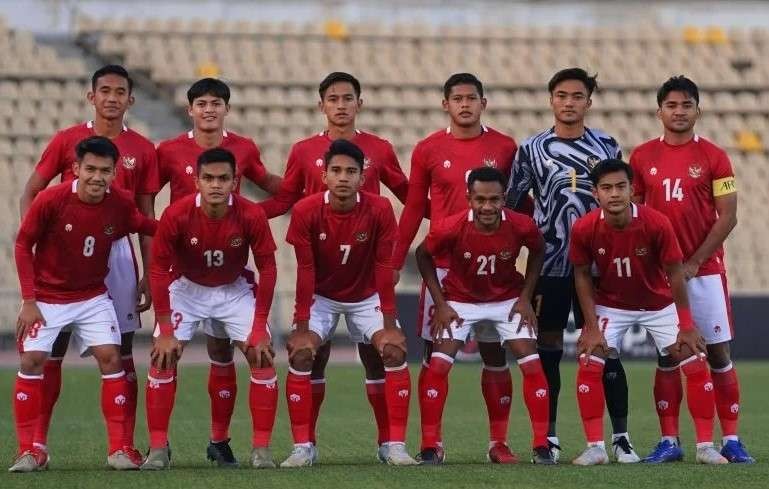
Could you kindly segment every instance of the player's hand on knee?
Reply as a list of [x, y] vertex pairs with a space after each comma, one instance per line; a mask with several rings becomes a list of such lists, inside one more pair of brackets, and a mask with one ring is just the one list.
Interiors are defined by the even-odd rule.
[[381, 356], [384, 356], [384, 350], [388, 345], [396, 348], [404, 353], [407, 351], [406, 338], [400, 328], [386, 328], [375, 333], [372, 339], [372, 342]]
[[24, 340], [33, 329], [43, 327], [46, 323], [46, 322], [39, 308], [34, 300], [32, 301], [23, 301], [17, 321], [16, 330], [16, 339], [20, 342]]
[[289, 355], [289, 359], [292, 359], [299, 351], [310, 351], [314, 358], [317, 349], [316, 342], [313, 337], [313, 333], [308, 330], [294, 330], [289, 336], [286, 341], [286, 347]]
[[250, 358], [256, 368], [265, 368], [273, 365], [273, 360], [275, 355], [270, 336], [262, 333], [258, 334], [252, 332], [245, 343], [239, 343], [239, 345], [245, 355]]
[[182, 346], [178, 339], [172, 336], [160, 335], [156, 339], [151, 352], [151, 358], [152, 362], [157, 368], [164, 369], [170, 369], [175, 365], [182, 352]]
[[588, 327], [583, 327], [577, 343], [577, 352], [579, 360], [586, 366], [589, 362], [590, 356], [596, 353], [605, 356], [608, 350], [607, 344], [603, 334], [597, 327]]
[[537, 318], [533, 307], [530, 301], [523, 298], [519, 298], [511, 309], [507, 320], [511, 322], [516, 314], [520, 316], [520, 321], [517, 328], [516, 333], [520, 333], [520, 332], [524, 326], [528, 329], [530, 336], [535, 336], [537, 332]]
[[137, 285], [137, 301], [136, 310], [139, 314], [148, 310], [149, 310], [152, 304], [152, 300], [150, 287], [146, 276], [141, 279]]
[[707, 348], [704, 340], [697, 330], [680, 330], [677, 336], [676, 342], [673, 346], [674, 351], [680, 354], [695, 355], [704, 359], [707, 354]]
[[461, 326], [463, 320], [454, 309], [447, 304], [440, 306], [436, 306], [435, 313], [430, 324], [431, 330], [431, 334], [435, 342], [440, 343], [443, 338], [444, 331], [447, 332], [449, 339], [453, 340], [452, 326], [455, 322], [457, 327]]

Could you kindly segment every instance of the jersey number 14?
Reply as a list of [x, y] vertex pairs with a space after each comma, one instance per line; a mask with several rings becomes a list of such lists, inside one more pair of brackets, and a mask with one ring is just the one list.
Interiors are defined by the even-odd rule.
[[682, 201], [684, 197], [680, 178], [677, 178], [671, 182], [671, 178], [665, 178], [662, 183], [665, 188], [666, 200], [669, 202], [673, 200]]

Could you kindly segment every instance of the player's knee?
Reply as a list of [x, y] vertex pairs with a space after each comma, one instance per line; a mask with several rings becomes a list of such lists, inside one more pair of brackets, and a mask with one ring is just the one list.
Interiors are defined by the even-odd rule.
[[[506, 342], [506, 344], [510, 351], [516, 359], [524, 358], [537, 353], [536, 341], [527, 339], [520, 339], [516, 340], [510, 340]], [[503, 366], [507, 363], [503, 357], [503, 363], [495, 365], [489, 364], [484, 358], [484, 364], [488, 366]]]
[[711, 368], [720, 369], [728, 366], [731, 360], [730, 355], [729, 342], [724, 342], [716, 344], [707, 345], [707, 359]]
[[93, 354], [97, 361], [102, 374], [112, 374], [117, 373], [123, 370], [122, 362], [119, 348], [113, 345], [101, 345], [103, 346], [93, 347], [92, 350]]
[[311, 371], [313, 364], [313, 352], [309, 349], [302, 349], [293, 353], [289, 362], [291, 367], [296, 370], [303, 372]]
[[25, 352], [21, 354], [20, 363], [20, 373], [27, 375], [39, 375], [43, 373], [44, 366], [47, 356], [45, 352], [33, 351], [31, 352]]
[[382, 362], [386, 368], [393, 368], [401, 366], [405, 361], [405, 352], [401, 349], [391, 345], [385, 345], [382, 352]]
[[675, 367], [677, 363], [675, 358], [671, 355], [658, 355], [658, 366], [662, 368], [670, 368]]
[[506, 365], [506, 353], [499, 343], [495, 342], [491, 343], [487, 342], [479, 342], [478, 345], [480, 355], [485, 365], [496, 367], [501, 367]]
[[330, 354], [330, 342], [326, 342], [319, 348], [314, 357], [311, 374], [311, 379], [320, 379], [325, 378], [325, 370], [329, 360]]
[[231, 362], [233, 358], [234, 349], [232, 344], [228, 338], [216, 338], [208, 335], [207, 340], [207, 351], [210, 359], [217, 362], [226, 363]]

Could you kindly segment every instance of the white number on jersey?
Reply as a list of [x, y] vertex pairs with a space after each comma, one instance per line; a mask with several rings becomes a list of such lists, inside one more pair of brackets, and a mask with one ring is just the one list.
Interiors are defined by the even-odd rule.
[[680, 178], [676, 178], [671, 185], [671, 179], [666, 177], [663, 181], [663, 186], [665, 187], [666, 201], [670, 202], [670, 201], [674, 199], [678, 201], [682, 201], [684, 196]]
[[86, 257], [90, 257], [93, 255], [95, 246], [95, 238], [92, 236], [86, 236], [85, 240], [84, 238], [83, 255]]
[[[625, 256], [624, 258], [615, 258], [613, 261], [617, 269], [617, 274], [619, 278], [626, 277], [631, 277], [630, 258]], [[624, 276], [623, 273], [623, 264], [624, 266]]]
[[340, 245], [340, 250], [343, 254], [341, 262], [344, 266], [348, 262], [349, 256], [351, 249], [351, 245], [347, 244], [344, 244]]
[[207, 267], [222, 267], [224, 260], [224, 254], [222, 250], [204, 250], [204, 256], [206, 257]]
[[496, 256], [492, 255], [488, 256], [480, 255], [477, 259], [479, 266], [477, 271], [477, 275], [486, 275], [495, 273], [495, 262]]

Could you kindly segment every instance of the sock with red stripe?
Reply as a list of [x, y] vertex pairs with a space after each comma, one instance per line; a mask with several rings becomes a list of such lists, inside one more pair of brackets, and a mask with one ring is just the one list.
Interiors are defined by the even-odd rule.
[[711, 369], [711, 372], [714, 388], [716, 407], [720, 423], [723, 437], [736, 437], [738, 430], [738, 423], [740, 404], [740, 392], [737, 374], [731, 362], [726, 367], [719, 369]]
[[269, 447], [277, 410], [278, 391], [277, 376], [274, 367], [251, 369], [249, 396], [249, 404], [252, 420], [253, 431], [252, 442], [253, 447]]
[[604, 360], [598, 357], [590, 356], [588, 366], [580, 358], [577, 376], [577, 399], [583, 426], [588, 444], [603, 442], [603, 417], [605, 402], [603, 387], [603, 376]]
[[61, 391], [62, 379], [61, 374], [62, 362], [63, 358], [50, 358], [45, 361], [41, 387], [40, 414], [34, 436], [34, 443], [39, 446], [46, 446], [48, 433], [53, 410]]
[[694, 422], [697, 443], [713, 443], [713, 420], [715, 413], [715, 407], [714, 388], [709, 369], [704, 359], [692, 356], [680, 363], [681, 370], [686, 378], [687, 405]]
[[311, 371], [301, 372], [289, 367], [286, 383], [286, 396], [293, 440], [295, 444], [300, 444], [311, 443], [310, 426], [312, 415], [312, 392], [310, 380]]
[[405, 442], [407, 424], [409, 413], [409, 406], [411, 394], [411, 383], [410, 374], [407, 363], [397, 367], [385, 367], [385, 390], [386, 408], [388, 423], [388, 438], [384, 441], [399, 442]]
[[538, 354], [534, 354], [522, 358], [517, 361], [523, 376], [523, 396], [531, 421], [533, 437], [532, 443], [533, 447], [547, 446], [547, 441], [549, 421], [549, 396], [547, 380]]
[[168, 430], [171, 416], [174, 405], [177, 382], [175, 369], [165, 370], [160, 370], [150, 366], [145, 392], [146, 398], [146, 411], [150, 448], [162, 448], [168, 445]]
[[422, 450], [439, 446], [441, 442], [441, 428], [442, 416], [449, 389], [448, 376], [454, 361], [450, 356], [436, 352], [431, 355], [430, 364], [423, 378], [423, 386], [421, 386], [419, 394], [422, 438], [421, 446]]
[[314, 444], [316, 443], [317, 433], [317, 423], [322, 404], [325, 398], [326, 382], [326, 378], [321, 378], [317, 379], [311, 379], [312, 403], [312, 408], [310, 428], [310, 434], [311, 436], [310, 441]]
[[108, 454], [122, 448], [126, 437], [126, 427], [128, 396], [128, 387], [125, 376], [125, 372], [123, 371], [113, 374], [102, 375], [101, 402], [102, 412], [105, 420], [108, 439]]
[[211, 411], [211, 423], [210, 440], [213, 442], [220, 442], [229, 439], [229, 427], [235, 406], [237, 390], [236, 369], [233, 362], [222, 363], [211, 361], [210, 365], [208, 383], [208, 391], [210, 399]]
[[661, 431], [662, 436], [675, 437], [679, 436], [679, 424], [680, 406], [682, 402], [683, 394], [683, 388], [681, 380], [680, 370], [678, 366], [670, 368], [662, 367], [658, 367], [655, 374], [654, 391], [654, 398], [656, 410], [658, 414]]
[[42, 391], [43, 375], [26, 375], [19, 372], [15, 380], [13, 405], [15, 422], [19, 453], [33, 449], [33, 442], [41, 413]]
[[507, 365], [500, 367], [496, 367], [484, 365], [481, 376], [481, 388], [487, 410], [489, 425], [489, 438], [491, 442], [505, 443], [507, 439], [507, 435], [513, 390], [511, 373]]
[[134, 447], [134, 436], [136, 420], [136, 416], [138, 393], [138, 385], [134, 362], [132, 355], [127, 355], [122, 357], [122, 364], [125, 375], [127, 388], [126, 395], [127, 399], [126, 406], [126, 421], [124, 446]]
[[388, 409], [385, 391], [385, 379], [366, 379], [365, 384], [367, 399], [373, 411], [377, 427], [377, 443], [380, 445], [390, 440], [388, 413]]

